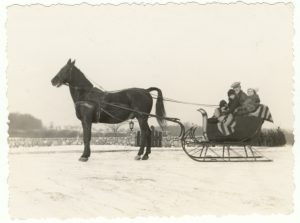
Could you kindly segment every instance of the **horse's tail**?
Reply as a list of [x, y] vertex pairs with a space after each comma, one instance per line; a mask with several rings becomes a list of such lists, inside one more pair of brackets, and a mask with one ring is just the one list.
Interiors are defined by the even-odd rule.
[[158, 88], [154, 87], [151, 87], [146, 90], [150, 92], [153, 91], [157, 91], [156, 109], [157, 121], [161, 128], [164, 129], [165, 125], [166, 127], [166, 122], [164, 118], [166, 115], [163, 99], [162, 91]]

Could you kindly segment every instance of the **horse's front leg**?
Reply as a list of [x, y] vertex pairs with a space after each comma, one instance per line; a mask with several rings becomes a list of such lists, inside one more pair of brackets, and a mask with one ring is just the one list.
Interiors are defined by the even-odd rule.
[[91, 131], [92, 122], [91, 120], [87, 118], [83, 118], [82, 121], [83, 132], [84, 150], [82, 155], [79, 159], [79, 161], [87, 161], [90, 156], [90, 149]]

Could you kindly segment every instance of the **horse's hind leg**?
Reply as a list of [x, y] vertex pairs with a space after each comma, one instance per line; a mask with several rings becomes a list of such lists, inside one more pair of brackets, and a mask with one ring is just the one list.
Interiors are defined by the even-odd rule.
[[144, 131], [142, 125], [142, 117], [138, 117], [140, 118], [137, 118], [140, 128], [140, 134], [141, 132], [140, 137], [141, 137], [140, 142], [141, 140], [140, 147], [138, 153], [135, 157], [136, 160], [140, 160], [142, 155], [144, 152], [145, 143], [144, 142]]
[[[148, 129], [150, 132], [150, 129], [147, 122], [147, 117], [139, 117], [137, 118], [139, 123], [141, 134], [141, 143], [140, 148], [136, 157], [134, 158], [137, 160], [141, 159], [142, 154], [143, 156], [144, 150], [144, 149], [147, 143], [147, 147], [148, 149], [148, 144], [147, 135]], [[142, 159], [144, 159], [148, 156], [147, 151], [146, 153]], [[151, 132], [150, 133], [151, 135]], [[146, 157], [145, 156], [146, 154]]]
[[151, 130], [148, 124], [147, 119], [145, 122], [145, 126], [146, 134], [145, 132], [146, 138], [146, 152], [143, 157], [142, 159], [145, 160], [147, 160], [149, 157], [150, 152], [151, 154]]

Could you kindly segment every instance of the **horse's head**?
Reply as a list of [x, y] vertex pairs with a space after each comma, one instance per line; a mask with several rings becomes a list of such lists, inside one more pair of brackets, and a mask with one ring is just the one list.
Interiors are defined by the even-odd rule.
[[58, 73], [51, 81], [52, 85], [55, 86], [59, 87], [63, 84], [69, 84], [69, 83], [71, 79], [72, 71], [74, 67], [75, 61], [76, 60], [72, 61], [69, 59], [66, 65], [62, 67]]

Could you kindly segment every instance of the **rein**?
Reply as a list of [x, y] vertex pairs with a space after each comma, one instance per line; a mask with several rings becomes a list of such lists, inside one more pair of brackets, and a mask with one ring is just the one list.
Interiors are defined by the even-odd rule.
[[[163, 100], [166, 101], [174, 103], [182, 104], [191, 105], [197, 106], [210, 107], [218, 107], [218, 105], [208, 104], [203, 104], [192, 102], [182, 101], [174, 99], [164, 97]], [[158, 99], [158, 96], [154, 94], [151, 94], [151, 95], [154, 99]]]
[[[208, 104], [204, 104], [192, 102], [182, 101], [170, 98], [168, 98], [164, 97], [163, 100], [169, 102], [180, 104], [192, 105], [194, 106], [211, 107], [218, 107], [218, 105]], [[69, 84], [65, 83], [63, 83], [63, 84], [72, 88], [76, 90], [87, 90], [91, 91], [95, 86], [93, 86], [90, 88], [79, 87], [73, 86]], [[158, 96], [150, 93], [153, 99], [158, 99]], [[102, 93], [110, 92], [108, 91], [102, 90], [103, 88], [99, 90], [101, 90], [104, 92]]]

